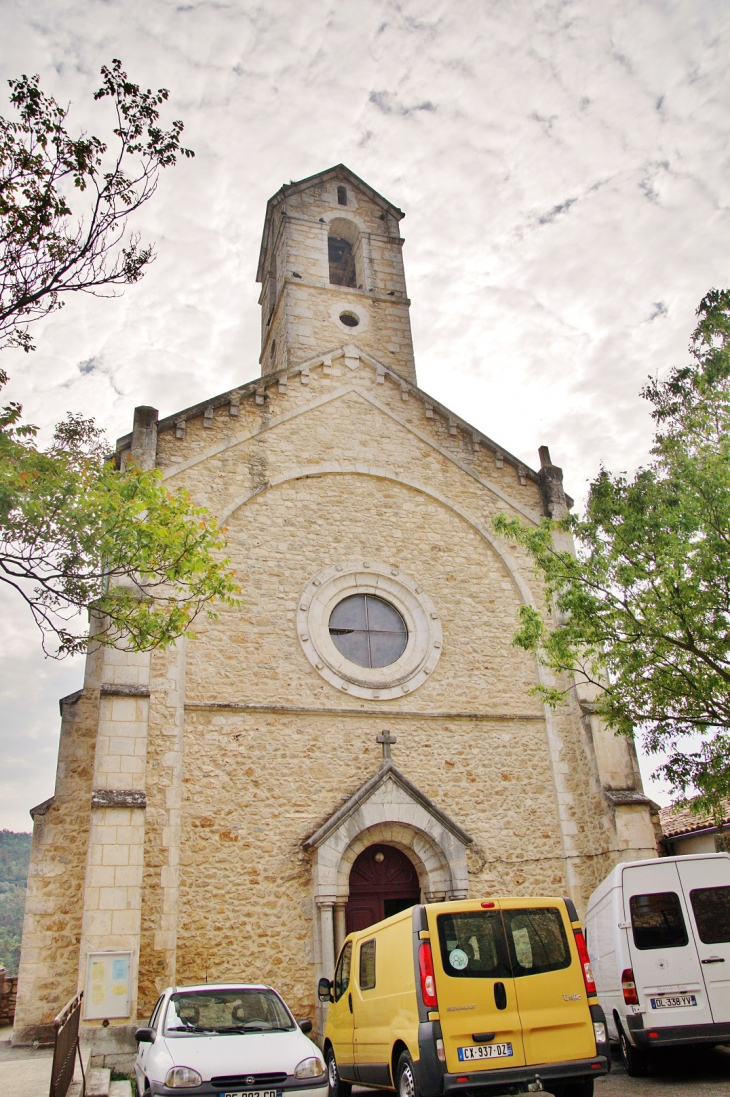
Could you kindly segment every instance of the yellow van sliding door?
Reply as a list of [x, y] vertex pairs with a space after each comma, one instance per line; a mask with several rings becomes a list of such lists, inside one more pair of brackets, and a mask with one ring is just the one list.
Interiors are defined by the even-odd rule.
[[409, 911], [399, 922], [384, 925], [369, 937], [366, 930], [355, 944], [352, 986], [355, 1023], [355, 1061], [360, 1083], [387, 1086], [391, 1084], [390, 1061], [393, 1044], [401, 1038], [417, 1057], [418, 1017], [413, 971], [412, 919]]

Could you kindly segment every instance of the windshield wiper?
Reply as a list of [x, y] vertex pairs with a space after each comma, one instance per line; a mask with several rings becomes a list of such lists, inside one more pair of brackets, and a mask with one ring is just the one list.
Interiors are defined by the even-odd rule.
[[197, 1025], [183, 1025], [179, 1026], [168, 1026], [165, 1030], [165, 1032], [172, 1032], [179, 1031], [195, 1033], [200, 1033], [217, 1034], [220, 1030], [213, 1028]]

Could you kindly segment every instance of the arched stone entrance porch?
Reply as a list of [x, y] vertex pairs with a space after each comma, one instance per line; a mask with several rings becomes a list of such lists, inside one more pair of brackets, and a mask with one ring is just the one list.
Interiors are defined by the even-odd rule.
[[[336, 955], [346, 935], [345, 908], [348, 900], [350, 871], [358, 855], [369, 846], [379, 844], [392, 846], [402, 851], [415, 867], [424, 903], [468, 897], [466, 851], [473, 839], [387, 760], [377, 773], [368, 781], [303, 844], [312, 854], [312, 879], [315, 904], [314, 942], [317, 977], [333, 978]], [[323, 1013], [320, 1009], [319, 1026], [322, 1030]]]

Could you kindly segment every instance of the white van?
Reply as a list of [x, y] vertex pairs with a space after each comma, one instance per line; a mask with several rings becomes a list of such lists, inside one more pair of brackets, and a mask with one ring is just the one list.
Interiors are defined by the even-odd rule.
[[599, 996], [607, 1018], [610, 1039], [619, 1042], [629, 1075], [647, 1074], [650, 1065], [649, 1050], [657, 1046], [724, 1043], [730, 1040], [730, 855], [722, 853], [671, 857], [618, 864], [590, 898], [585, 921], [587, 943]]

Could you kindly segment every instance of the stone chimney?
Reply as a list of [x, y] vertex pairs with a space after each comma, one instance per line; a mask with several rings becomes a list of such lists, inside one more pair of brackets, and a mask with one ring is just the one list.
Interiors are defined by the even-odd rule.
[[552, 464], [548, 447], [542, 445], [539, 449], [540, 465], [539, 482], [545, 515], [555, 521], [565, 517], [569, 509], [563, 486], [563, 469]]
[[158, 410], [152, 407], [144, 406], [137, 406], [134, 411], [133, 430], [132, 435], [130, 459], [143, 470], [148, 470], [154, 468], [156, 464]]

